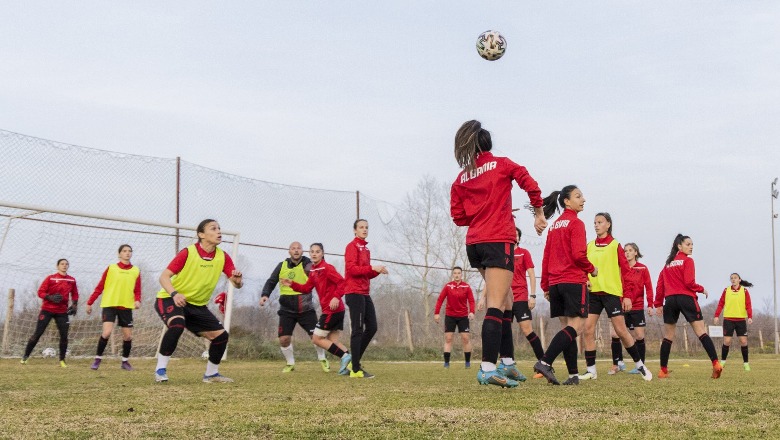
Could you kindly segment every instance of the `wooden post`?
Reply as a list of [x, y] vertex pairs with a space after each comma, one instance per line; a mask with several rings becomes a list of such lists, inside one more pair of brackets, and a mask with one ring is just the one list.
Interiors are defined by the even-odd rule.
[[1, 353], [5, 354], [8, 348], [9, 338], [10, 324], [13, 318], [14, 304], [15, 291], [12, 287], [8, 292], [7, 310], [6, 317], [3, 330], [2, 347]]
[[539, 327], [540, 331], [539, 336], [541, 340], [542, 347], [547, 347], [546, 341], [545, 326], [545, 321], [544, 317], [540, 316], [539, 317], [538, 321], [539, 323]]
[[414, 350], [413, 342], [412, 338], [411, 323], [410, 315], [408, 309], [405, 309], [405, 316], [406, 332], [408, 347], [411, 354]]
[[684, 343], [684, 344], [686, 355], [690, 355], [689, 348], [689, 343], [686, 329], [686, 325], [683, 325], [682, 328]]
[[360, 192], [358, 191], [356, 191], [356, 219], [359, 219], [360, 217]]
[[115, 356], [116, 354], [117, 349], [116, 344], [116, 336], [115, 338], [116, 331], [112, 331], [109, 338], [110, 340], [111, 354]]
[[763, 330], [759, 329], [759, 334], [760, 350], [763, 354], [764, 350], [764, 343], [762, 331]]

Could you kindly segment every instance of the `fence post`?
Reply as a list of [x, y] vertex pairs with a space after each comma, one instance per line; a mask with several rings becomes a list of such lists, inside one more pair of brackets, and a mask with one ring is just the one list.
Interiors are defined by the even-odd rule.
[[360, 217], [360, 194], [359, 190], [357, 191], [356, 192], [356, 219], [359, 219]]
[[763, 330], [759, 329], [759, 335], [760, 349], [763, 354], [764, 351], [764, 343], [762, 331]]
[[686, 329], [686, 325], [683, 325], [682, 328], [684, 343], [685, 351], [687, 356], [691, 355], [690, 354], [689, 349], [689, 344], [688, 337]]
[[5, 354], [7, 352], [9, 339], [10, 324], [13, 317], [15, 290], [11, 287], [8, 292], [7, 310], [6, 317], [4, 325], [2, 343], [2, 348], [1, 353]]
[[540, 336], [541, 340], [542, 347], [547, 347], [546, 341], [545, 326], [545, 321], [544, 317], [540, 315], [538, 319], [540, 331], [539, 338]]
[[406, 330], [407, 340], [408, 346], [410, 353], [413, 353], [414, 349], [412, 337], [411, 324], [410, 315], [408, 309], [405, 309], [405, 318]]

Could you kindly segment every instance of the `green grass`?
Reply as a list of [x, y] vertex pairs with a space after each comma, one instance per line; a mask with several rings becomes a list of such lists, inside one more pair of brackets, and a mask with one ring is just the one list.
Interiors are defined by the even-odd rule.
[[[442, 369], [440, 363], [412, 363], [366, 362], [366, 368], [378, 377], [370, 381], [323, 373], [315, 362], [299, 362], [295, 372], [282, 375], [283, 361], [224, 361], [221, 371], [236, 381], [232, 384], [202, 384], [203, 360], [173, 360], [169, 368], [169, 384], [153, 383], [154, 359], [135, 359], [136, 372], [121, 371], [117, 359], [106, 359], [98, 372], [89, 370], [90, 360], [70, 360], [67, 369], [59, 368], [55, 359], [32, 358], [28, 365], [20, 365], [18, 359], [2, 359], [0, 381], [0, 438], [353, 438], [608, 438], [612, 439], [669, 438], [777, 438], [780, 428], [777, 412], [780, 387], [777, 372], [780, 361], [776, 356], [754, 356], [751, 372], [744, 372], [738, 355], [731, 358], [720, 380], [710, 380], [711, 363], [703, 360], [672, 360], [672, 378], [646, 383], [637, 375], [606, 375], [608, 364], [599, 362], [599, 378], [576, 387], [554, 387], [533, 378], [514, 390], [476, 385], [476, 368], [464, 370], [462, 362], [454, 362], [449, 370]], [[520, 362], [521, 371], [530, 373], [530, 362]], [[650, 361], [654, 375], [658, 371], [658, 361]]]

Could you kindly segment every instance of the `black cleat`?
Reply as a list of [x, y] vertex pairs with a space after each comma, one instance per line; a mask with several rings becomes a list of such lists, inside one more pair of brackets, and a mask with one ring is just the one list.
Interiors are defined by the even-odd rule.
[[560, 385], [560, 383], [555, 376], [552, 366], [544, 364], [540, 361], [536, 361], [538, 362], [534, 365], [534, 371], [535, 371], [543, 375], [548, 381], [550, 383], [554, 385]]
[[577, 376], [572, 376], [562, 383], [562, 385], [578, 385], [580, 384], [579, 377]]

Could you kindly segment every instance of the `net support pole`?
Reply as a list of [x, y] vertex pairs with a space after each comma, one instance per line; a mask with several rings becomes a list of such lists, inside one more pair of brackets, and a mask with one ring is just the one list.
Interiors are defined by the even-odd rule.
[[358, 191], [356, 191], [356, 219], [359, 219], [360, 217], [360, 192]]
[[8, 347], [10, 326], [13, 318], [15, 291], [12, 287], [8, 292], [8, 296], [6, 318], [4, 324], [3, 330], [2, 347], [2, 354], [7, 353]]
[[[175, 219], [175, 223], [179, 225], [180, 219], [180, 201], [181, 187], [180, 183], [181, 171], [181, 160], [178, 155], [176, 158], [176, 195], [175, 200], [176, 206]], [[180, 244], [179, 240], [180, 232], [178, 227], [175, 232], [176, 233], [175, 240], [175, 246], [174, 253], [178, 252], [180, 248]]]
[[[224, 327], [226, 331], [230, 332], [231, 326], [235, 288], [232, 283], [233, 282], [228, 281], [228, 286], [226, 298], [225, 311]], [[238, 257], [240, 238], [240, 234], [236, 234], [234, 238], [232, 250], [233, 262], [238, 262]], [[223, 356], [223, 360], [227, 359], [227, 346]]]

